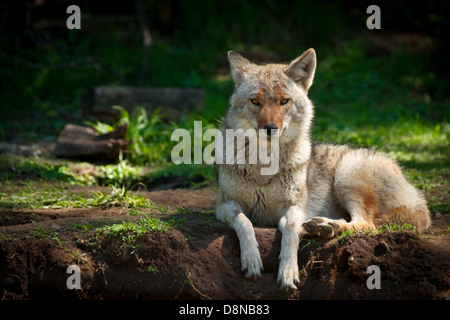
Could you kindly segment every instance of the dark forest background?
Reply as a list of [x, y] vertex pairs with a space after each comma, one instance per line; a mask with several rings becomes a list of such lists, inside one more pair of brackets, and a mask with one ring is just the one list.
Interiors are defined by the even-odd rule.
[[[309, 94], [316, 107], [313, 137], [318, 140], [376, 148], [399, 161], [415, 184], [426, 190], [437, 211], [448, 201], [449, 161], [449, 67], [450, 1], [425, 1], [418, 3], [406, 1], [245, 1], [239, 0], [211, 1], [142, 0], [115, 2], [103, 0], [92, 1], [35, 0], [31, 1], [1, 1], [0, 9], [0, 142], [28, 143], [32, 141], [54, 142], [66, 123], [85, 124], [80, 107], [82, 93], [87, 88], [98, 86], [123, 86], [197, 88], [205, 91], [204, 105], [195, 111], [185, 113], [179, 121], [171, 122], [164, 118], [164, 110], [159, 114], [122, 114], [136, 129], [131, 154], [126, 157], [126, 166], [161, 166], [171, 169], [170, 151], [174, 144], [170, 139], [171, 132], [178, 127], [192, 129], [194, 120], [203, 120], [203, 130], [215, 126], [228, 107], [228, 100], [233, 88], [226, 56], [228, 50], [238, 51], [255, 63], [288, 62], [309, 48], [315, 48], [318, 58], [317, 75]], [[381, 11], [381, 30], [369, 30], [366, 26], [367, 6], [377, 4]], [[68, 30], [66, 8], [73, 3], [81, 8], [81, 30]], [[184, 169], [180, 166], [173, 169], [180, 175], [203, 175], [202, 181], [214, 180], [213, 169], [207, 166]], [[110, 130], [114, 123], [97, 123], [96, 129]], [[438, 195], [430, 196], [437, 186], [445, 186]], [[151, 35], [151, 43], [145, 43], [143, 34]]]

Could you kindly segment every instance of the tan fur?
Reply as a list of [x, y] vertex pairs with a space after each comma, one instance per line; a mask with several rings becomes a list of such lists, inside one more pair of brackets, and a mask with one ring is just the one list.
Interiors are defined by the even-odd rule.
[[[318, 235], [328, 238], [348, 229], [373, 229], [384, 223], [411, 223], [420, 231], [426, 230], [430, 224], [429, 212], [423, 195], [407, 182], [396, 162], [370, 149], [352, 149], [348, 147], [313, 143], [310, 138], [310, 128], [313, 116], [313, 104], [306, 95], [312, 83], [316, 66], [316, 57], [314, 49], [310, 49], [288, 65], [270, 64], [263, 66], [256, 65], [234, 52], [228, 53], [235, 89], [230, 100], [230, 107], [221, 125], [225, 137], [225, 129], [260, 129], [272, 122], [278, 126], [279, 158], [279, 171], [272, 175], [261, 175], [261, 167], [268, 166], [261, 164], [222, 164], [216, 166], [218, 179], [218, 201], [216, 209], [217, 218], [230, 224], [236, 231], [240, 242], [242, 269], [247, 271], [246, 277], [258, 278], [263, 268], [252, 224], [278, 226], [282, 234], [282, 240], [278, 278], [282, 288], [295, 288], [294, 283], [298, 281], [297, 255], [299, 235]], [[254, 98], [258, 99], [259, 107], [250, 101]], [[281, 99], [289, 99], [288, 103], [280, 105]]]
[[278, 128], [283, 128], [284, 108], [280, 105], [280, 101], [284, 96], [280, 93], [275, 92], [274, 99], [265, 98], [263, 94], [257, 99], [260, 101], [260, 105], [255, 111], [257, 115], [258, 129], [263, 129], [266, 125], [271, 124], [276, 124]]

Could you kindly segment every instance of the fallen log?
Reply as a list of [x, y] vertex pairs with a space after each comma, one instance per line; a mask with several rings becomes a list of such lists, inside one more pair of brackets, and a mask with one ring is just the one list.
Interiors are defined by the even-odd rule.
[[84, 119], [96, 119], [105, 122], [111, 123], [118, 120], [120, 112], [112, 107], [116, 105], [122, 106], [131, 113], [136, 106], [142, 106], [150, 116], [155, 110], [160, 109], [160, 115], [164, 115], [169, 120], [178, 121], [186, 111], [200, 110], [203, 108], [204, 96], [204, 90], [191, 88], [149, 88], [122, 86], [100, 86], [86, 89], [83, 93], [81, 103], [82, 114]]
[[92, 128], [70, 124], [66, 124], [57, 139], [53, 152], [54, 156], [58, 157], [73, 158], [78, 158], [84, 160], [93, 161], [100, 160], [118, 162], [120, 151], [130, 144], [130, 142], [124, 139], [129, 126], [126, 122], [120, 125], [113, 131], [106, 134], [99, 134]]

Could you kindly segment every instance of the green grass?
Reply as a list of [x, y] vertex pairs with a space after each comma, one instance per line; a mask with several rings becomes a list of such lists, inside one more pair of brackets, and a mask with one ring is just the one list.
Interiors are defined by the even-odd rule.
[[[100, 228], [97, 228], [95, 234], [87, 242], [92, 244], [97, 243], [96, 239], [99, 239], [100, 236], [105, 236], [111, 239], [118, 239], [125, 245], [133, 251], [130, 253], [135, 255], [139, 263], [139, 251], [138, 253], [139, 246], [136, 242], [137, 239], [141, 238], [145, 235], [157, 232], [165, 232], [174, 226], [174, 224], [170, 222], [166, 222], [156, 218], [146, 215], [136, 222], [128, 221], [123, 221], [109, 225], [104, 226]], [[156, 273], [159, 271], [150, 268], [146, 271]]]
[[14, 186], [14, 182], [8, 182], [3, 187], [10, 190], [7, 192], [0, 192], [0, 208], [25, 209], [55, 209], [66, 208], [99, 207], [106, 208], [113, 207], [132, 208], [130, 209], [142, 208], [159, 209], [148, 197], [138, 195], [124, 187], [110, 187], [108, 192], [103, 193], [102, 191], [87, 193], [70, 191], [68, 184], [60, 183], [48, 184], [35, 181], [24, 181], [18, 187]]
[[[178, 127], [193, 131], [193, 122], [201, 119], [203, 130], [217, 126], [217, 119], [224, 115], [233, 86], [226, 61], [226, 51], [235, 50], [267, 62], [288, 62], [310, 47], [315, 47], [318, 58], [318, 68], [309, 95], [316, 107], [312, 134], [315, 140], [375, 148], [398, 161], [413, 184], [425, 192], [432, 212], [449, 213], [450, 136], [448, 78], [440, 66], [447, 60], [434, 51], [414, 55], [401, 50], [391, 53], [383, 52], [367, 39], [364, 20], [360, 25], [353, 16], [337, 5], [321, 1], [284, 4], [268, 0], [256, 6], [237, 0], [220, 4], [202, 3], [202, 11], [197, 9], [200, 4], [196, 0], [180, 4], [180, 14], [171, 21], [172, 33], [156, 35], [149, 52], [149, 63], [144, 86], [196, 87], [205, 89], [205, 102], [202, 112], [188, 113], [177, 123], [164, 121], [163, 110], [148, 115], [141, 107], [130, 113], [120, 108], [121, 117], [116, 124], [88, 123], [101, 132], [112, 130], [117, 123], [129, 122], [130, 154], [117, 164], [92, 164], [42, 157], [33, 159], [0, 154], [0, 180], [7, 186], [15, 186], [18, 180], [30, 179], [57, 182], [38, 191], [26, 183], [12, 194], [5, 188], [0, 188], [0, 207], [63, 207], [115, 205], [138, 207], [146, 202], [120, 190], [123, 186], [128, 190], [141, 184], [154, 186], [179, 179], [182, 187], [196, 188], [214, 185], [215, 177], [213, 166], [204, 165], [175, 165], [171, 163], [170, 152], [177, 142], [170, 141], [171, 132]], [[136, 85], [141, 66], [141, 40], [137, 25], [110, 25], [96, 30], [87, 29], [55, 35], [52, 39], [16, 51], [5, 45], [0, 61], [0, 86], [4, 89], [0, 99], [2, 114], [0, 121], [0, 141], [54, 140], [66, 123], [76, 119], [83, 125], [79, 104], [84, 88], [100, 85]], [[70, 194], [60, 183], [88, 185], [115, 185], [116, 189], [107, 194]], [[148, 3], [145, 8], [151, 17], [159, 12]], [[432, 16], [443, 18], [442, 13], [436, 12]], [[410, 13], [414, 13], [414, 8], [403, 8]], [[384, 8], [384, 13], [389, 14], [389, 8]]]
[[92, 193], [91, 201], [87, 201], [89, 206], [112, 207], [116, 206], [126, 208], [156, 208], [156, 205], [148, 198], [144, 196], [140, 196], [135, 194], [131, 194], [129, 190], [124, 187], [118, 188], [113, 187], [111, 192], [103, 194], [101, 191]]
[[88, 253], [84, 253], [79, 250], [75, 251], [69, 250], [69, 257], [73, 259], [74, 262], [78, 265], [86, 263], [88, 261], [87, 254]]
[[120, 238], [124, 240], [128, 239], [129, 240], [135, 237], [139, 237], [147, 233], [158, 232], [164, 232], [173, 226], [171, 224], [156, 218], [152, 218], [147, 215], [139, 220], [138, 222], [124, 221], [115, 224], [102, 227], [96, 230], [101, 234], [104, 234], [113, 237]]
[[385, 224], [374, 230], [367, 229], [363, 230], [356, 230], [355, 228], [346, 230], [339, 235], [338, 239], [341, 243], [350, 237], [354, 235], [361, 235], [359, 234], [367, 235], [371, 235], [378, 234], [386, 232], [417, 232], [415, 226], [407, 223], [400, 225], [395, 223], [393, 224]]
[[0, 179], [7, 180], [11, 178], [25, 175], [30, 178], [41, 178], [45, 180], [58, 181], [73, 182], [78, 181], [76, 177], [70, 173], [67, 164], [58, 164], [54, 163], [52, 164], [46, 161], [42, 158], [28, 158], [14, 155], [0, 154]]
[[48, 230], [42, 227], [37, 227], [32, 231], [30, 232], [29, 237], [32, 237], [38, 239], [51, 239], [55, 240], [60, 246], [62, 244], [61, 240], [59, 238], [58, 232], [50, 230]]

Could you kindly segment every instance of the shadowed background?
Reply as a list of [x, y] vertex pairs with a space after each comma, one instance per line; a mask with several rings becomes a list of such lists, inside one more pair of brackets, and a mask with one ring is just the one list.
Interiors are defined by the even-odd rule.
[[[172, 175], [191, 181], [212, 183], [214, 176], [212, 166], [173, 167], [170, 160], [170, 151], [174, 144], [170, 139], [171, 132], [178, 127], [192, 129], [194, 120], [203, 120], [203, 130], [217, 126], [217, 120], [225, 112], [233, 86], [229, 72], [226, 51], [235, 50], [255, 63], [288, 62], [312, 46], [318, 54], [318, 70], [309, 94], [316, 107], [313, 138], [324, 141], [374, 147], [396, 159], [416, 185], [426, 191], [435, 211], [448, 210], [449, 150], [448, 96], [449, 46], [446, 40], [450, 27], [445, 15], [449, 12], [450, 5], [444, 1], [428, 1], [420, 6], [394, 1], [377, 1], [381, 11], [381, 30], [368, 30], [366, 25], [368, 1], [231, 1], [209, 1], [141, 0], [124, 2], [92, 1], [35, 0], [0, 3], [0, 142], [25, 144], [40, 141], [53, 143], [66, 123], [86, 124], [80, 106], [83, 93], [87, 88], [102, 86], [123, 86], [193, 88], [204, 90], [202, 109], [182, 113], [181, 118], [174, 122], [164, 117], [164, 109], [157, 114], [148, 114], [140, 110], [121, 114], [121, 119], [130, 123], [129, 139], [134, 139], [127, 156], [127, 167], [147, 166], [164, 168], [152, 180]], [[81, 30], [66, 29], [67, 6], [77, 4], [81, 10]], [[105, 132], [113, 129], [114, 122], [90, 122], [97, 130]]]

